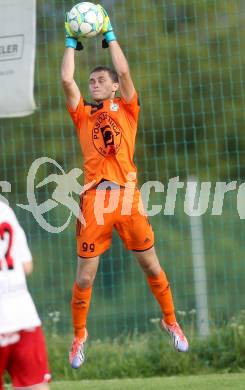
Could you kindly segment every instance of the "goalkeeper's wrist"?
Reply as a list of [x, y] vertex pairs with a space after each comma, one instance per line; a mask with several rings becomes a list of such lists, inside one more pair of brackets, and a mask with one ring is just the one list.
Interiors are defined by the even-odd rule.
[[105, 38], [107, 44], [109, 44], [109, 42], [114, 41], [118, 40], [117, 39], [115, 34], [113, 30], [109, 31], [103, 34]]
[[77, 39], [76, 39], [72, 37], [66, 37], [65, 42], [65, 47], [68, 48], [72, 48], [76, 49], [77, 45]]

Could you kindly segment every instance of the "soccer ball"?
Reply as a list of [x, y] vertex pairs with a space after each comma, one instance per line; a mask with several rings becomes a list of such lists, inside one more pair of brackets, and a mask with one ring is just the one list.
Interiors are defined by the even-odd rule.
[[80, 37], [87, 38], [93, 37], [100, 33], [103, 25], [104, 17], [102, 13], [95, 4], [88, 2], [83, 2], [74, 6], [68, 13], [68, 22], [71, 30], [76, 37]]

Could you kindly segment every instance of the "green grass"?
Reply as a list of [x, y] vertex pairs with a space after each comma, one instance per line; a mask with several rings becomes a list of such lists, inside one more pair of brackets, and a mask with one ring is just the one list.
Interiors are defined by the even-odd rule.
[[51, 390], [80, 390], [81, 388], [91, 390], [146, 390], [160, 389], [177, 390], [219, 390], [227, 389], [232, 390], [244, 389], [245, 377], [245, 373], [239, 374], [217, 374], [196, 376], [159, 378], [129, 379], [119, 379], [100, 381], [88, 381], [88, 380], [73, 382], [56, 382], [51, 385]]
[[157, 324], [155, 331], [145, 334], [137, 334], [105, 340], [88, 340], [86, 347], [86, 362], [81, 370], [72, 370], [68, 363], [68, 351], [73, 336], [50, 335], [47, 339], [51, 372], [55, 381], [107, 380], [114, 379], [162, 377], [180, 375], [196, 375], [225, 373], [239, 373], [245, 371], [245, 310], [237, 318], [233, 318], [229, 323], [220, 328], [213, 328], [210, 336], [204, 339], [191, 336], [191, 331], [187, 332], [190, 344], [190, 349], [188, 353], [184, 354], [177, 353], [173, 347], [171, 339], [166, 333], [161, 332]]

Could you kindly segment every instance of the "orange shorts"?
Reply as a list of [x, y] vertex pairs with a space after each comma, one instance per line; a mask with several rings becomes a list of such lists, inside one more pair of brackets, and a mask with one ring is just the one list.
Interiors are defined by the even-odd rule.
[[87, 191], [81, 195], [81, 213], [85, 223], [83, 223], [81, 218], [77, 220], [77, 229], [76, 233], [77, 239], [77, 252], [78, 256], [88, 258], [100, 255], [108, 249], [111, 245], [113, 228], [115, 228], [123, 241], [126, 248], [130, 250], [143, 251], [151, 248], [154, 244], [154, 233], [147, 217], [144, 213], [140, 191], [137, 189], [120, 188], [122, 189], [98, 189], [94, 188]]

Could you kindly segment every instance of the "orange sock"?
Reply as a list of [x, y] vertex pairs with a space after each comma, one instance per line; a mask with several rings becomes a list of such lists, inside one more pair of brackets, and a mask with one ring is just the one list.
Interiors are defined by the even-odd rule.
[[72, 296], [71, 306], [72, 308], [72, 318], [74, 330], [74, 333], [76, 337], [83, 338], [85, 334], [85, 330], [87, 317], [89, 309], [92, 291], [92, 287], [86, 288], [80, 288], [76, 282], [75, 282], [73, 287]]
[[176, 320], [172, 295], [169, 283], [165, 274], [163, 270], [161, 270], [160, 274], [156, 277], [151, 276], [147, 276], [147, 280], [150, 288], [153, 294], [157, 300], [161, 308], [164, 317], [164, 321], [168, 324], [170, 324], [176, 321]]

